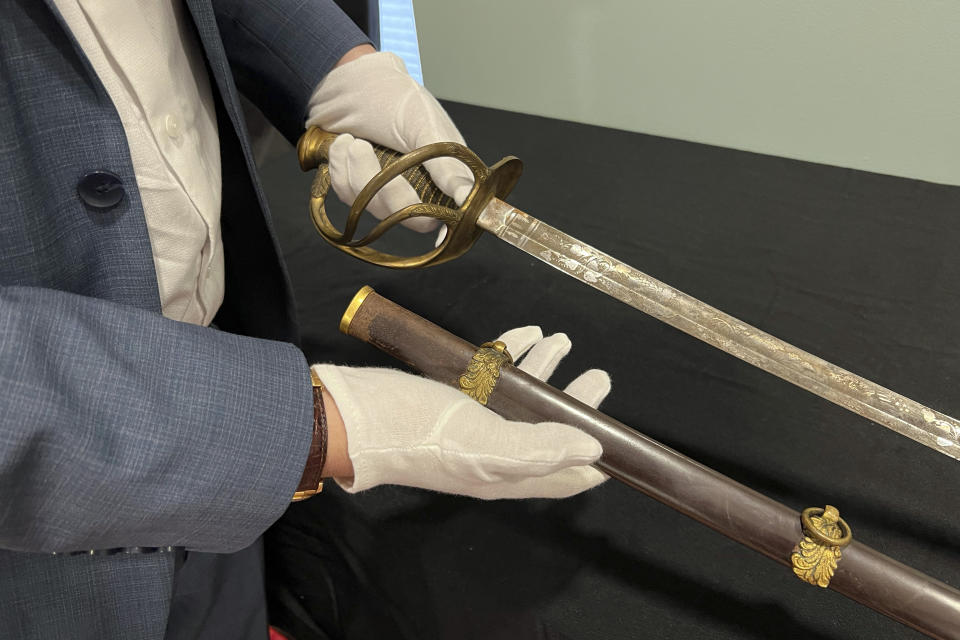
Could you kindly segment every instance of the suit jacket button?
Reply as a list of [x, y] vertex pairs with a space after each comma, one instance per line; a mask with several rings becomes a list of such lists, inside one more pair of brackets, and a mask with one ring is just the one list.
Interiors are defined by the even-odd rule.
[[122, 200], [125, 191], [120, 177], [109, 171], [98, 170], [88, 173], [82, 177], [78, 184], [78, 194], [85, 203], [93, 207], [104, 209], [114, 206]]

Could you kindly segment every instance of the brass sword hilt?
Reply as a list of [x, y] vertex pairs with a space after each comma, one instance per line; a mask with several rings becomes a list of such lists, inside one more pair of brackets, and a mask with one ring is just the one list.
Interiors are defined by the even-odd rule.
[[[451, 142], [434, 143], [405, 154], [374, 144], [374, 149], [382, 169], [360, 192], [350, 209], [343, 232], [337, 229], [326, 214], [325, 201], [331, 185], [328, 162], [330, 146], [337, 135], [312, 126], [301, 137], [297, 145], [300, 165], [303, 171], [318, 169], [311, 188], [309, 208], [311, 217], [318, 232], [327, 242], [344, 252], [369, 263], [399, 269], [435, 265], [457, 258], [469, 250], [483, 232], [475, 223], [492, 198], [505, 198], [517, 183], [522, 171], [522, 162], [515, 157], [509, 155], [492, 166], [486, 166], [479, 157], [464, 145]], [[400, 256], [379, 251], [368, 246], [397, 224], [414, 217], [435, 217], [448, 228], [442, 244], [419, 256]], [[409, 181], [422, 201], [395, 212], [378, 223], [363, 237], [355, 239], [360, 216], [375, 194], [391, 180], [401, 175]], [[434, 184], [423, 164], [427, 160], [447, 156], [460, 161], [470, 169], [475, 179], [473, 188], [460, 207]]]

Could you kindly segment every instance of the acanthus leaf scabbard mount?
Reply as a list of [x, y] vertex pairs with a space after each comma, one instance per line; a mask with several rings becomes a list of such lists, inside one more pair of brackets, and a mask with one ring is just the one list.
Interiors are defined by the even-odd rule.
[[[495, 381], [483, 384], [488, 407], [507, 418], [526, 421], [557, 421], [577, 427], [601, 441], [604, 453], [597, 466], [611, 476], [791, 569], [804, 581], [834, 590], [934, 638], [960, 639], [960, 591], [900, 563], [853, 539], [849, 528], [833, 506], [807, 509], [802, 514], [686, 457], [512, 366], [507, 358], [497, 358]], [[341, 331], [373, 345], [437, 381], [462, 388], [461, 379], [475, 361], [478, 348], [364, 287], [352, 300], [340, 324]]]

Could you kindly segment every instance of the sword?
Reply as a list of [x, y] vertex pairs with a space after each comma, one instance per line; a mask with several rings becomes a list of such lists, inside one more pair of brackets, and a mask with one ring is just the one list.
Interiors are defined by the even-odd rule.
[[[490, 167], [465, 146], [450, 142], [431, 144], [404, 155], [380, 146], [373, 147], [383, 168], [358, 195], [349, 212], [343, 232], [334, 227], [326, 212], [324, 201], [330, 187], [327, 153], [336, 135], [313, 127], [302, 136], [297, 149], [302, 170], [318, 169], [311, 188], [310, 215], [321, 237], [338, 249], [367, 262], [393, 268], [414, 268], [443, 263], [464, 254], [485, 231], [564, 273], [717, 348], [947, 456], [960, 461], [960, 421], [921, 404], [796, 347], [696, 299], [523, 212], [504, 201], [521, 175], [522, 163], [510, 155]], [[436, 217], [448, 230], [441, 244], [423, 255], [408, 257], [381, 252], [368, 246], [396, 224], [416, 216]], [[356, 238], [360, 215], [377, 192], [391, 180], [401, 175], [411, 183], [423, 202], [403, 208], [376, 224], [366, 235]], [[475, 185], [460, 208], [433, 184], [422, 162], [439, 157], [451, 157], [464, 163], [474, 173]]]

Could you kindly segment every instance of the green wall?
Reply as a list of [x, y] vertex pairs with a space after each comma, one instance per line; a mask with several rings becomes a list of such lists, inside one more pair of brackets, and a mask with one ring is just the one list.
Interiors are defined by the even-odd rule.
[[441, 98], [841, 166], [960, 185], [960, 2], [925, 0], [731, 0], [727, 1], [655, 0], [482, 0], [414, 0], [426, 86]]

